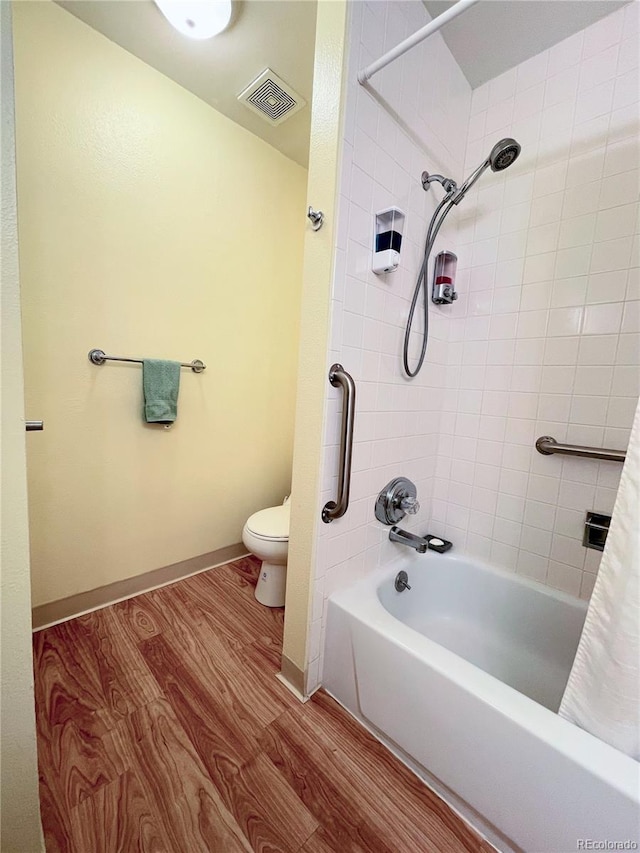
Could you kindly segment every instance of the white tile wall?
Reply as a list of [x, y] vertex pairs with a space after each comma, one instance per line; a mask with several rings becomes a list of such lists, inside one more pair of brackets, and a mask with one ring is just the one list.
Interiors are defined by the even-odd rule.
[[[312, 689], [320, 677], [326, 599], [333, 591], [394, 558], [398, 550], [372, 515], [375, 497], [388, 480], [403, 473], [416, 482], [423, 509], [406, 525], [421, 533], [428, 528], [455, 541], [457, 548], [566, 591], [589, 597], [598, 566], [598, 552], [585, 550], [579, 543], [584, 509], [611, 510], [620, 469], [607, 463], [541, 456], [531, 449], [538, 434], [583, 443], [625, 447], [638, 391], [640, 328], [638, 262], [638, 150], [637, 3], [617, 12], [472, 92], [439, 34], [432, 37], [376, 76], [371, 85], [392, 111], [356, 82], [356, 72], [430, 19], [420, 1], [351, 3], [348, 75], [329, 363], [340, 361], [356, 380], [358, 394], [351, 501], [346, 517], [318, 528], [307, 688]], [[431, 329], [427, 361], [419, 377], [409, 383], [400, 369], [403, 331], [419, 265], [427, 222], [441, 193], [438, 187], [424, 194], [419, 181], [423, 168], [461, 179], [485, 157], [495, 141], [513, 134], [524, 147], [519, 161], [504, 174], [488, 173], [448, 220], [436, 247], [457, 250], [459, 299], [452, 307], [430, 309]], [[369, 271], [374, 211], [397, 203], [407, 214], [400, 271], [380, 278]], [[340, 405], [339, 393], [328, 389], [321, 505], [335, 496]]]
[[[482, 282], [482, 311], [491, 314], [487, 333], [477, 323], [479, 299], [458, 300], [450, 312], [456, 340], [485, 339], [473, 352], [473, 373], [455, 372], [461, 356], [452, 344], [449, 349], [449, 380], [456, 383], [458, 405], [452, 423], [455, 438], [440, 436], [440, 470], [449, 474], [435, 480], [432, 527], [470, 553], [573, 594], [589, 597], [601, 555], [580, 545], [585, 510], [611, 512], [621, 470], [618, 464], [539, 455], [532, 447], [537, 435], [550, 434], [560, 441], [625, 448], [640, 387], [640, 341], [638, 315], [638, 182], [639, 154], [637, 17], [639, 4], [631, 4], [474, 91], [464, 172], [471, 170], [502, 135], [519, 139], [523, 152], [515, 165], [503, 174], [487, 174], [459, 219], [458, 248], [464, 283]], [[474, 423], [461, 422], [466, 397], [481, 395], [479, 418]], [[476, 442], [472, 455], [457, 442], [462, 433]], [[456, 464], [462, 453], [467, 461], [464, 470]], [[495, 229], [496, 204], [502, 215]]]
[[[400, 369], [404, 326], [419, 266], [427, 222], [441, 194], [438, 188], [426, 194], [419, 181], [423, 170], [459, 176], [463, 168], [471, 95], [468, 83], [439, 34], [375, 76], [371, 87], [394, 108], [398, 121], [356, 79], [357, 71], [430, 20], [421, 1], [368, 3], [353, 3], [350, 9], [349, 62], [329, 362], [339, 361], [353, 376], [358, 387], [351, 502], [348, 514], [328, 525], [320, 524], [316, 553], [313, 619], [310, 629], [310, 662], [307, 686], [312, 689], [323, 644], [322, 627], [324, 598], [390, 558], [398, 547], [388, 542], [388, 530], [374, 520], [373, 507], [378, 493], [391, 478], [403, 473], [416, 483], [423, 508], [411, 523], [420, 532], [428, 528], [447, 360], [447, 320], [442, 317], [433, 317], [427, 363], [416, 381], [408, 382]], [[375, 211], [396, 204], [407, 213], [400, 270], [380, 278], [371, 272], [371, 244]], [[322, 503], [335, 497], [341, 395], [328, 387]], [[438, 248], [455, 248], [454, 224], [443, 230]]]

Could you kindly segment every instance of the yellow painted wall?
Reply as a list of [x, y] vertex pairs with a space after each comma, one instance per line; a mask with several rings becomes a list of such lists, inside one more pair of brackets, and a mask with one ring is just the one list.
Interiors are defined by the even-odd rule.
[[1, 68], [0, 105], [0, 256], [0, 383], [2, 388], [0, 415], [1, 492], [0, 589], [0, 704], [2, 711], [2, 723], [0, 727], [0, 849], [5, 853], [39, 853], [44, 850], [39, 804], [29, 579], [29, 552], [24, 413], [24, 397], [16, 213], [13, 77], [11, 6], [0, 2], [0, 64]]
[[[29, 471], [33, 604], [39, 605], [239, 542], [244, 522], [250, 513], [280, 501], [290, 488], [303, 233], [307, 171], [52, 3], [23, 1], [14, 4], [20, 259], [22, 273], [27, 417], [45, 420], [45, 431], [30, 442]], [[178, 420], [171, 430], [142, 423], [141, 365], [90, 365], [86, 353], [95, 346], [110, 354], [204, 360], [208, 368], [201, 376], [182, 370]]]
[[347, 4], [342, 0], [319, 0], [317, 14], [314, 89], [309, 167], [309, 200], [325, 213], [325, 224], [319, 232], [308, 232], [305, 241], [302, 307], [292, 500], [283, 655], [300, 673], [306, 673], [312, 590], [312, 564], [317, 527], [320, 522], [318, 510], [324, 404], [328, 381], [327, 358], [337, 206], [337, 183], [342, 132], [341, 125], [346, 52], [345, 43]]

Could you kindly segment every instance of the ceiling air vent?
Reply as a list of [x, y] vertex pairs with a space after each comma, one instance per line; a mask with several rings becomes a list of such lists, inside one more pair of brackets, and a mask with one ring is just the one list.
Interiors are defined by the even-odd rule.
[[266, 69], [238, 96], [238, 100], [242, 102], [250, 109], [274, 126], [279, 125], [306, 105], [306, 101], [270, 69]]

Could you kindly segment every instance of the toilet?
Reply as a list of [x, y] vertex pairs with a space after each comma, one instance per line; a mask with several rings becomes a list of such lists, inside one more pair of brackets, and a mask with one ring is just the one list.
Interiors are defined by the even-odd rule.
[[289, 535], [290, 509], [289, 497], [282, 505], [263, 509], [251, 515], [245, 524], [242, 533], [243, 543], [249, 551], [262, 561], [259, 578], [255, 591], [255, 597], [261, 603], [269, 607], [283, 607], [285, 602], [286, 577]]

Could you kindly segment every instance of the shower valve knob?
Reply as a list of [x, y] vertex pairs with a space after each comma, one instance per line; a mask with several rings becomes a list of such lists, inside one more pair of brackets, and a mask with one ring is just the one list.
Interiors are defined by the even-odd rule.
[[399, 504], [401, 509], [405, 511], [408, 514], [417, 514], [420, 509], [420, 504], [418, 500], [412, 496], [408, 495], [403, 497]]
[[420, 506], [417, 500], [417, 492], [415, 484], [404, 477], [396, 477], [387, 484], [378, 496], [375, 506], [375, 516], [378, 521], [387, 525], [395, 525], [403, 519], [407, 513], [414, 514], [418, 512]]

